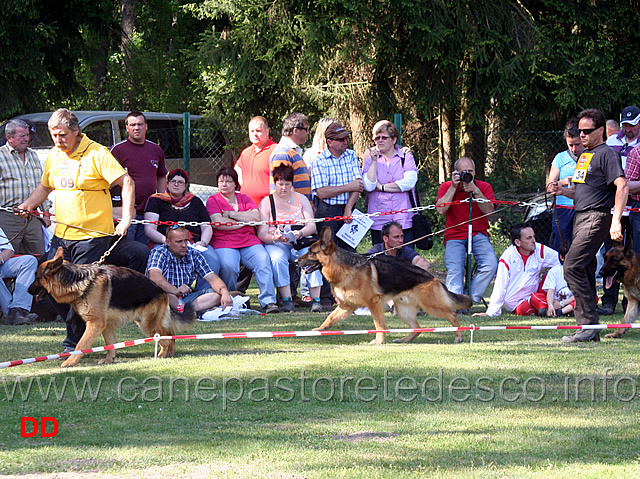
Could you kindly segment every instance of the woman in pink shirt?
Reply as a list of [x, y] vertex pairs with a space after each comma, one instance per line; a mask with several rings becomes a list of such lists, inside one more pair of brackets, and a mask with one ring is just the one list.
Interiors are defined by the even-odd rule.
[[[363, 171], [365, 189], [368, 193], [368, 213], [395, 211], [411, 208], [409, 196], [413, 191], [418, 179], [418, 172], [414, 158], [409, 148], [401, 148], [396, 145], [400, 134], [394, 124], [386, 120], [377, 122], [373, 129], [373, 139], [376, 145], [369, 150], [369, 154], [365, 159]], [[382, 243], [381, 231], [384, 224], [391, 221], [398, 222], [402, 226], [405, 242], [413, 240], [412, 223], [413, 213], [396, 213], [388, 215], [374, 216], [371, 234], [373, 244]]]
[[241, 263], [248, 268], [253, 271], [260, 291], [258, 298], [264, 313], [275, 313], [279, 312], [276, 302], [274, 282], [270, 259], [261, 241], [256, 235], [254, 226], [244, 225], [245, 222], [260, 221], [260, 214], [255, 204], [249, 196], [239, 193], [239, 183], [237, 173], [233, 168], [222, 168], [218, 173], [217, 178], [219, 193], [209, 197], [206, 204], [207, 210], [213, 223], [214, 233], [211, 242], [220, 260], [220, 276], [230, 291], [237, 290], [237, 280]]

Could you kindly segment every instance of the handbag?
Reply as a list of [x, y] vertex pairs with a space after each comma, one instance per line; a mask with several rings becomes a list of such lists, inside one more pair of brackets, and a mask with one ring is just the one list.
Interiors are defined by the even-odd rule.
[[[292, 244], [292, 247], [297, 251], [307, 247], [319, 240], [319, 237], [317, 233], [315, 233], [307, 236], [302, 237]], [[269, 197], [271, 208], [271, 212], [272, 220], [276, 222], [276, 213], [274, 197], [270, 193]], [[304, 228], [304, 225], [291, 225], [291, 231], [300, 230]]]
[[[425, 216], [419, 212], [412, 217], [412, 228], [414, 239], [421, 238], [420, 240], [415, 243], [418, 248], [424, 250], [430, 250], [433, 246], [432, 230], [429, 221], [426, 216]], [[415, 189], [409, 192], [410, 201], [413, 209], [416, 207], [416, 203], [414, 196]], [[417, 206], [420, 206], [418, 200], [417, 202]]]
[[[416, 247], [423, 250], [430, 250], [433, 246], [432, 230], [428, 218], [418, 211], [412, 218], [412, 230], [414, 239], [421, 238], [420, 240], [415, 243]], [[420, 207], [419, 198], [415, 189], [415, 188], [408, 192], [412, 209], [419, 205]], [[404, 154], [401, 158], [401, 163], [404, 170]]]

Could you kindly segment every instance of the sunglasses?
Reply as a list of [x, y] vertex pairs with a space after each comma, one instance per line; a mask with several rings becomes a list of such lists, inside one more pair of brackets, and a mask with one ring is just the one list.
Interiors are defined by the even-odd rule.
[[374, 137], [374, 141], [384, 140], [388, 140], [390, 137], [388, 136], [384, 136], [381, 135]]
[[592, 133], [596, 130], [600, 128], [601, 127], [598, 127], [596, 128], [578, 129], [579, 133], [581, 134], [588, 135]]
[[307, 132], [309, 131], [309, 127], [297, 127], [297, 129], [306, 131]]

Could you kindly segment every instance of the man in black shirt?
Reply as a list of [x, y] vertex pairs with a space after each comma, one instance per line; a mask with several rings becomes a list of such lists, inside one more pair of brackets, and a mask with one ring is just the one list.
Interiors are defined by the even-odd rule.
[[[565, 278], [576, 299], [575, 317], [579, 325], [599, 324], [599, 316], [596, 310], [596, 254], [607, 235], [614, 241], [622, 241], [621, 216], [628, 197], [628, 187], [622, 168], [619, 154], [605, 143], [606, 120], [601, 111], [594, 109], [587, 109], [578, 114], [580, 138], [586, 149], [578, 159], [575, 172], [572, 180], [575, 186], [564, 194], [574, 198], [574, 207], [576, 212], [572, 245], [565, 258], [564, 269]], [[571, 343], [589, 341], [600, 341], [600, 330], [579, 330], [574, 335], [561, 337], [563, 342]], [[614, 212], [611, 216], [611, 208], [615, 206]]]

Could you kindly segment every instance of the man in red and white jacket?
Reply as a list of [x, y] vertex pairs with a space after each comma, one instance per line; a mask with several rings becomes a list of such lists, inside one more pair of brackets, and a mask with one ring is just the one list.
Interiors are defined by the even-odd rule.
[[476, 313], [472, 316], [500, 316], [503, 305], [507, 311], [520, 315], [528, 315], [535, 314], [535, 309], [529, 304], [529, 297], [538, 290], [540, 283], [540, 273], [543, 268], [550, 267], [560, 264], [558, 255], [556, 251], [535, 241], [535, 233], [531, 227], [525, 224], [515, 226], [511, 229], [510, 234], [512, 245], [507, 248], [500, 258], [494, 287], [486, 313]]

